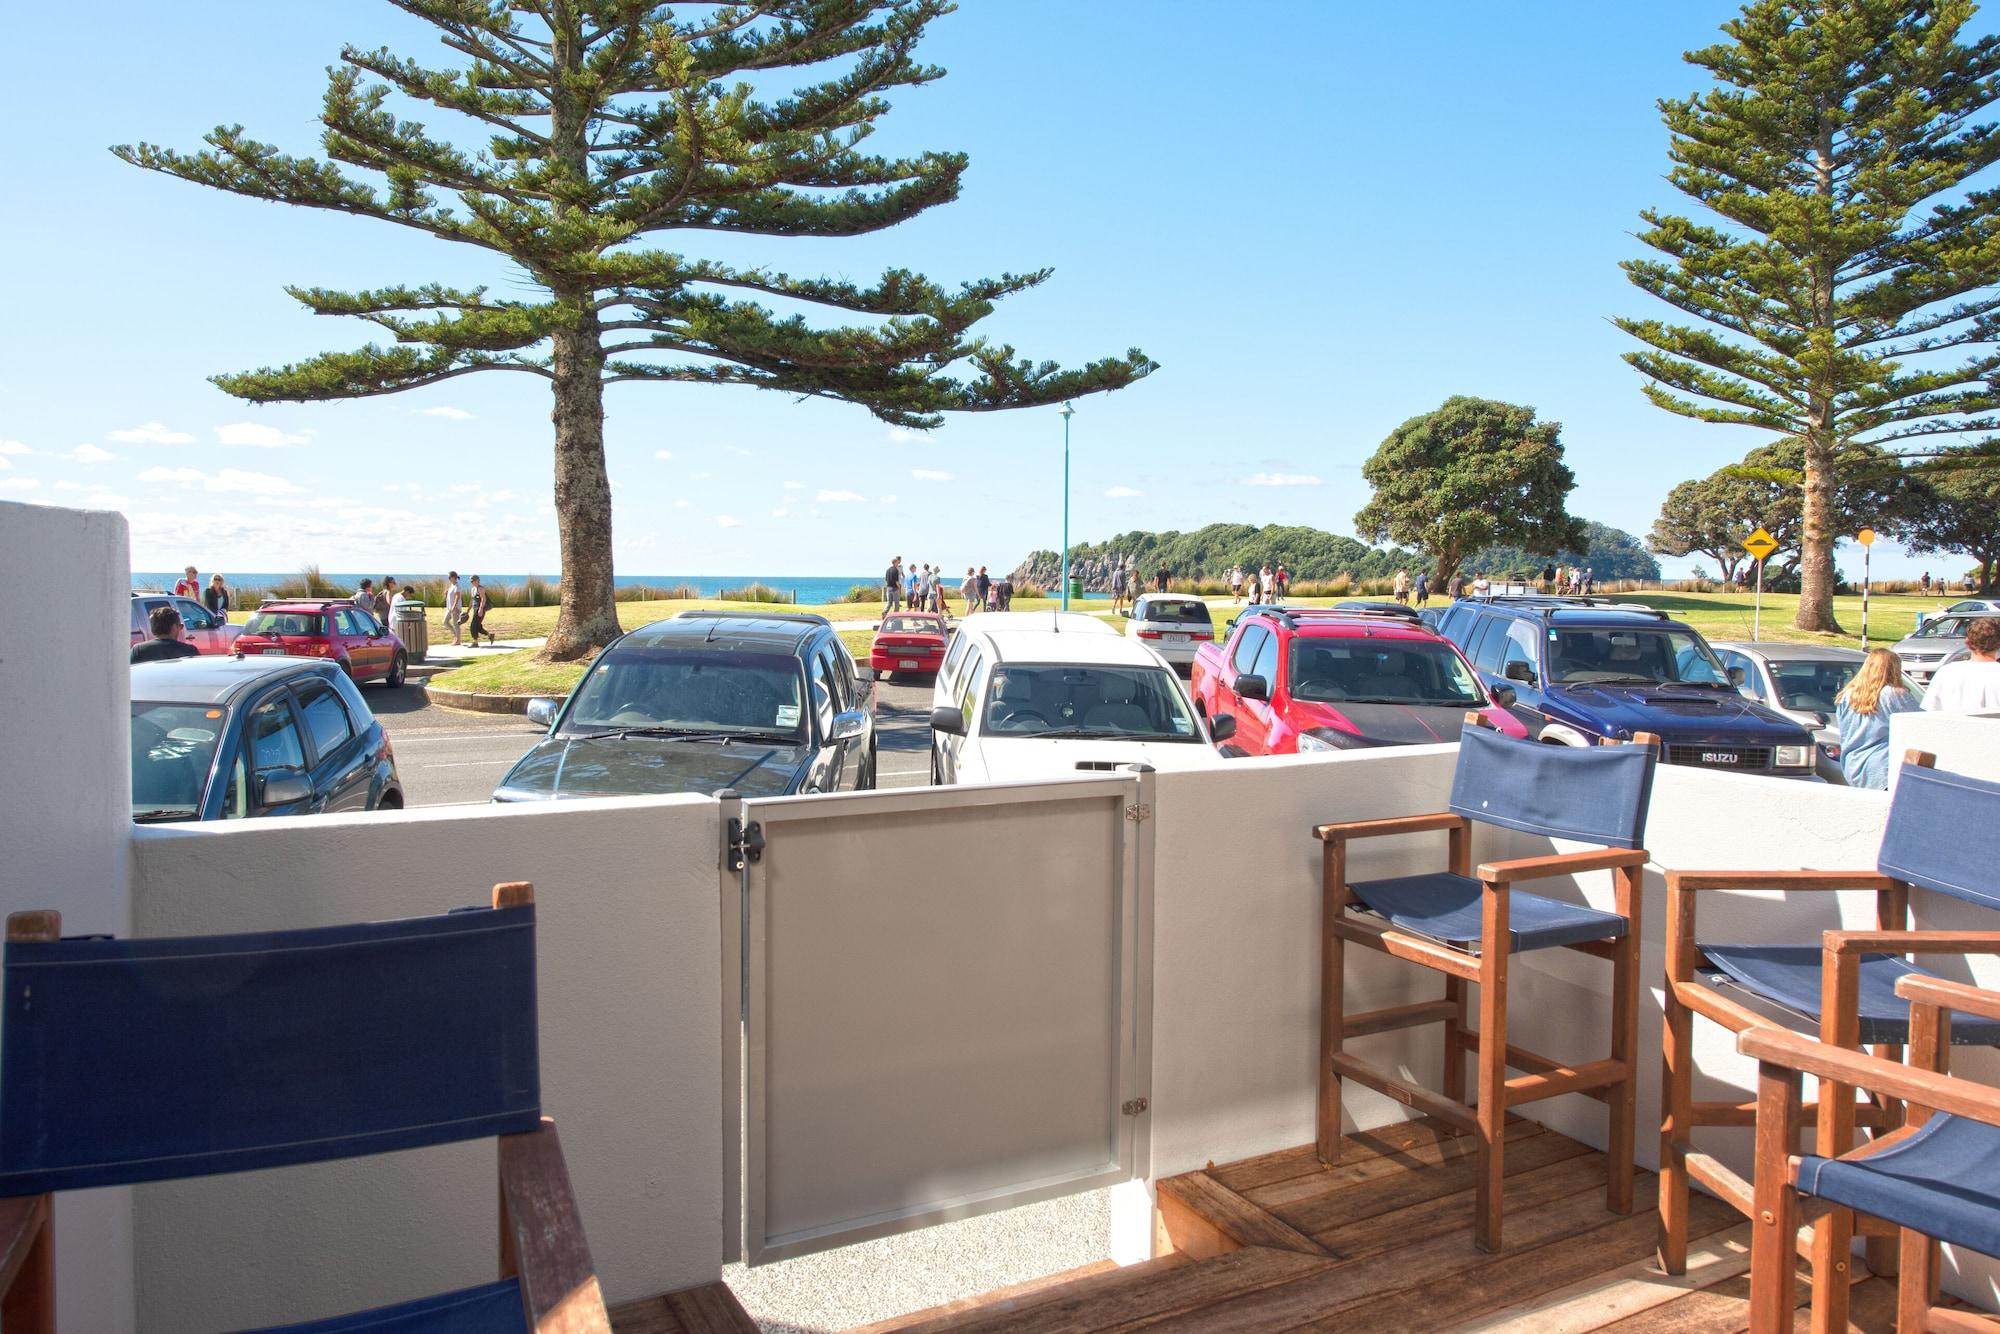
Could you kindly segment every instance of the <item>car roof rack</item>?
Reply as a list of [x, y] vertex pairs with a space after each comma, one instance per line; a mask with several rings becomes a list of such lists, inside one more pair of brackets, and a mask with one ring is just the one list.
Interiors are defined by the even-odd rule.
[[1391, 610], [1387, 607], [1361, 606], [1315, 606], [1276, 604], [1253, 604], [1246, 607], [1231, 623], [1232, 627], [1247, 616], [1266, 616], [1279, 621], [1290, 629], [1296, 629], [1301, 620], [1337, 620], [1388, 621], [1408, 625], [1421, 625], [1421, 619], [1413, 610]]
[[1663, 621], [1672, 619], [1666, 611], [1642, 604], [1623, 602], [1607, 597], [1579, 595], [1529, 594], [1488, 594], [1470, 596], [1466, 600], [1495, 605], [1513, 606], [1539, 611], [1546, 617], [1560, 610], [1605, 610], [1632, 613]]
[[711, 610], [692, 608], [677, 612], [674, 619], [706, 618], [753, 621], [778, 621], [831, 627], [831, 622], [825, 617], [815, 613], [774, 611], [769, 612], [748, 610], [718, 609]]

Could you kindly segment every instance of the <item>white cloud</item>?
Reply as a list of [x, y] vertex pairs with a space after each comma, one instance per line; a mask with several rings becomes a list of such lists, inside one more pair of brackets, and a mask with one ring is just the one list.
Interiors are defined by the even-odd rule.
[[901, 427], [892, 427], [887, 433], [887, 437], [891, 442], [900, 443], [919, 439], [919, 433], [909, 428]]
[[1267, 472], [1254, 474], [1241, 480], [1240, 484], [1248, 486], [1277, 487], [1320, 486], [1323, 480], [1316, 475], [1299, 473], [1283, 473]]
[[4, 456], [0, 456], [0, 470], [10, 469], [13, 465]]
[[864, 501], [864, 497], [850, 490], [840, 489], [824, 489], [819, 491], [816, 500], [821, 503], [851, 503]]
[[692, 501], [684, 499], [679, 499], [674, 502], [675, 507], [679, 509], [688, 509], [693, 507]]
[[188, 467], [175, 467], [157, 466], [142, 471], [136, 480], [149, 483], [176, 483], [186, 486], [206, 480], [206, 474], [199, 470]]
[[899, 499], [896, 495], [888, 495], [881, 498], [881, 504], [886, 506], [895, 505]]
[[131, 503], [127, 497], [106, 491], [95, 491], [82, 498], [79, 504], [84, 508], [104, 510], [124, 510], [130, 507]]
[[272, 448], [304, 443], [306, 437], [302, 434], [288, 434], [268, 425], [244, 422], [215, 427], [216, 437], [222, 444]]
[[93, 444], [85, 442], [76, 446], [66, 457], [83, 464], [95, 464], [115, 459], [116, 455]]
[[0, 480], [0, 490], [27, 491], [37, 489], [40, 484], [36, 479], [28, 478], [5, 478]]
[[205, 480], [204, 487], [210, 492], [262, 495], [278, 495], [294, 493], [300, 489], [288, 479], [269, 474], [226, 468]]
[[1104, 493], [1107, 498], [1116, 499], [1124, 499], [1139, 498], [1144, 496], [1145, 492], [1123, 485], [1110, 488]]
[[939, 470], [918, 468], [912, 470], [911, 475], [915, 480], [934, 482], [949, 482], [955, 480], [953, 474]]
[[789, 511], [784, 506], [771, 511], [771, 517], [775, 519], [782, 519], [788, 516]]
[[671, 461], [674, 457], [673, 453], [669, 450], [662, 449], [656, 451], [654, 455], [655, 459], [662, 461]]
[[802, 481], [788, 480], [783, 483], [784, 490], [801, 490], [805, 489], [805, 485]]
[[32, 452], [28, 446], [22, 442], [10, 439], [0, 439], [0, 455], [25, 455]]
[[735, 447], [730, 452], [741, 457], [753, 457], [753, 452], [747, 448]]
[[192, 434], [170, 430], [161, 422], [149, 421], [138, 427], [109, 431], [109, 438], [118, 443], [138, 443], [168, 445], [192, 444], [195, 438]]
[[729, 515], [717, 515], [715, 521], [718, 526], [724, 528], [735, 528], [741, 526], [741, 521]]
[[53, 483], [54, 489], [65, 491], [83, 490], [82, 484], [74, 481], [66, 480], [58, 480]]
[[422, 415], [456, 421], [470, 420], [474, 416], [470, 412], [456, 407], [446, 406], [439, 406], [413, 410], [413, 415]]
[[692, 480], [706, 480], [712, 478], [714, 474], [708, 471], [703, 471], [691, 474]]

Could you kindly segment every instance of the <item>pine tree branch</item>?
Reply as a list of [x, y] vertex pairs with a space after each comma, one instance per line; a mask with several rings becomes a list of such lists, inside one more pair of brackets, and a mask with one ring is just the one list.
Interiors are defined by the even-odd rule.
[[306, 402], [380, 396], [408, 391], [465, 375], [489, 371], [516, 371], [551, 377], [548, 367], [539, 361], [441, 349], [422, 351], [408, 347], [383, 348], [371, 344], [355, 352], [323, 354], [293, 365], [211, 377], [212, 382], [229, 394], [253, 402]]

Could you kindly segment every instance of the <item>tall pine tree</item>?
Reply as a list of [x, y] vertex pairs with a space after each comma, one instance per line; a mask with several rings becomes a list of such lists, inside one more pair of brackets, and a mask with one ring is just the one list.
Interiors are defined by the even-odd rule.
[[[859, 404], [890, 424], [930, 429], [944, 413], [1016, 409], [1122, 387], [1155, 368], [1138, 349], [1073, 370], [1025, 360], [970, 333], [999, 299], [1042, 283], [1046, 269], [945, 287], [898, 269], [869, 286], [726, 265], [648, 245], [656, 233], [716, 231], [766, 237], [847, 237], [887, 228], [957, 197], [967, 158], [950, 152], [888, 159], [861, 151], [893, 92], [942, 77], [913, 53], [928, 24], [955, 8], [949, 0], [754, 0], [666, 5], [655, 0], [387, 0], [437, 29], [451, 63], [438, 69], [383, 50], [343, 49], [320, 111], [325, 161], [293, 157], [227, 126], [208, 135], [206, 151], [187, 154], [148, 144], [114, 149], [127, 162], [233, 193], [382, 220], [492, 252], [519, 267], [507, 281], [538, 290], [527, 300], [430, 284], [351, 292], [288, 288], [313, 313], [359, 317], [386, 329], [394, 343], [322, 355], [294, 365], [214, 377], [224, 391], [254, 402], [345, 399], [406, 391], [474, 372], [502, 371], [542, 376], [552, 384], [562, 609], [543, 656], [573, 660], [618, 634], [603, 428], [606, 385], [645, 382], [748, 386]], [[397, 98], [471, 121], [485, 141], [460, 148], [392, 109]], [[800, 302], [869, 320], [826, 329], [763, 304], [766, 297]], [[796, 69], [811, 81], [782, 97], [759, 93]]]
[[1802, 593], [1795, 626], [1833, 632], [1835, 485], [1847, 441], [1921, 447], [1928, 437], [2000, 426], [2000, 357], [1991, 349], [1999, 330], [2000, 194], [1968, 188], [1969, 180], [2000, 156], [2000, 135], [1975, 119], [2000, 96], [2000, 39], [1958, 40], [1975, 7], [1969, 0], [1754, 0], [1723, 29], [1730, 40], [1686, 55], [1718, 85], [1704, 94], [1659, 103], [1671, 136], [1672, 184], [1717, 217], [1709, 223], [1649, 210], [1641, 240], [1664, 256], [1623, 265], [1634, 284], [1701, 322], [1700, 326], [1621, 318], [1618, 326], [1650, 346], [1625, 358], [1650, 379], [1645, 393], [1658, 406], [1696, 419], [1764, 428], [1803, 441]]

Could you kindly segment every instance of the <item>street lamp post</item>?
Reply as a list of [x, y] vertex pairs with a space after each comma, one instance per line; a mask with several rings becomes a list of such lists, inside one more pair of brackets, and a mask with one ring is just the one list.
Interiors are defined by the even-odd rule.
[[1070, 492], [1070, 420], [1075, 411], [1072, 404], [1066, 401], [1060, 411], [1064, 421], [1063, 512], [1063, 544], [1061, 566], [1061, 609], [1069, 610], [1070, 582], [1069, 506]]

